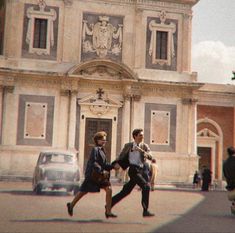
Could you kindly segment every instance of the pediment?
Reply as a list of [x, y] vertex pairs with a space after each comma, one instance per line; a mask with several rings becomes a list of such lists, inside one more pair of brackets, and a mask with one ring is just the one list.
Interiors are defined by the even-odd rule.
[[207, 128], [205, 128], [203, 129], [198, 132], [197, 131], [197, 136], [202, 137], [217, 138], [219, 137], [217, 134]]
[[99, 106], [116, 107], [118, 108], [122, 106], [124, 104], [121, 101], [117, 100], [114, 99], [107, 96], [102, 98], [98, 98], [97, 95], [93, 94], [91, 95], [89, 95], [79, 100], [78, 102], [80, 105], [84, 105]]
[[69, 70], [68, 75], [71, 76], [79, 76], [80, 78], [99, 79], [124, 80], [129, 79], [129, 80], [133, 80], [138, 79], [136, 74], [128, 67], [125, 65], [121, 63], [117, 63], [109, 60], [97, 59], [93, 59], [95, 60], [85, 62], [75, 66], [71, 69]]
[[122, 102], [109, 97], [106, 95], [105, 97], [101, 95], [102, 91], [102, 89], [99, 89], [97, 92], [98, 96], [96, 95], [90, 95], [83, 98], [78, 101], [78, 104], [87, 108], [94, 114], [98, 116], [99, 117], [109, 112], [111, 109], [116, 108], [116, 109], [121, 107], [123, 104]]

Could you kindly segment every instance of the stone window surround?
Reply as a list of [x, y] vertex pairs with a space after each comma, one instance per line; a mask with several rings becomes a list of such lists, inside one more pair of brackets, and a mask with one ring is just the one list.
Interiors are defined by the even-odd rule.
[[[173, 55], [174, 56], [175, 54], [174, 49], [173, 34], [175, 33], [176, 29], [176, 28], [175, 24], [171, 23], [168, 25], [161, 23], [156, 23], [155, 20], [151, 20], [149, 24], [149, 28], [151, 32], [151, 38], [149, 52], [150, 56], [152, 56], [152, 63], [154, 64], [158, 64], [162, 65], [164, 64], [171, 65], [171, 60]], [[157, 59], [156, 46], [158, 42], [157, 41], [157, 32], [166, 32], [168, 36], [167, 41], [167, 59]]]
[[[50, 55], [50, 47], [54, 45], [54, 40], [53, 25], [53, 21], [56, 19], [57, 15], [55, 10], [54, 9], [50, 9], [50, 11], [45, 11], [44, 8], [35, 11], [33, 7], [29, 7], [27, 10], [27, 17], [29, 18], [28, 27], [27, 33], [26, 40], [29, 45], [29, 53], [35, 53], [39, 55], [43, 54], [48, 55]], [[35, 48], [33, 47], [34, 35], [35, 19], [37, 18], [40, 19], [46, 19], [47, 21], [47, 32], [46, 47], [45, 49], [41, 48]]]

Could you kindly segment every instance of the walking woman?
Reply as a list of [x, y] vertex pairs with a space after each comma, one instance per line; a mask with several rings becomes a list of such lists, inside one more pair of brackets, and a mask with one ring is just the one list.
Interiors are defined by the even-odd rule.
[[109, 171], [113, 169], [113, 167], [107, 160], [104, 148], [106, 142], [106, 138], [107, 134], [103, 131], [99, 131], [94, 136], [94, 140], [95, 146], [92, 150], [87, 165], [85, 172], [85, 177], [84, 181], [81, 186], [79, 191], [74, 198], [72, 202], [67, 203], [67, 210], [69, 215], [73, 217], [73, 209], [77, 202], [85, 195], [89, 192], [93, 193], [96, 192], [100, 192], [100, 189], [104, 189], [106, 193], [106, 197], [105, 214], [106, 218], [113, 218], [118, 217], [111, 212], [111, 207], [112, 193], [111, 184], [109, 178]]

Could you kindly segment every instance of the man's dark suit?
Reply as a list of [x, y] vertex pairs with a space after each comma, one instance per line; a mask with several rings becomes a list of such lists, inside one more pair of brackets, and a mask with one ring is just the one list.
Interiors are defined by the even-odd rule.
[[[136, 166], [130, 165], [129, 160], [129, 151], [130, 153], [133, 147], [133, 142], [124, 145], [124, 147], [120, 154], [118, 159], [116, 161], [124, 170], [128, 168], [129, 166], [129, 170], [128, 173], [130, 178], [129, 182], [124, 185], [122, 190], [119, 193], [112, 197], [112, 207], [116, 204], [122, 199], [131, 193], [136, 184], [142, 189], [142, 204], [144, 211], [148, 211], [149, 201], [149, 195], [150, 187], [146, 180], [144, 179], [143, 174], [143, 168]], [[150, 160], [152, 159], [151, 155], [141, 152], [141, 159], [143, 163], [145, 159], [146, 158]], [[149, 147], [148, 145], [144, 143], [140, 143], [139, 147], [145, 151], [147, 152], [150, 151]]]

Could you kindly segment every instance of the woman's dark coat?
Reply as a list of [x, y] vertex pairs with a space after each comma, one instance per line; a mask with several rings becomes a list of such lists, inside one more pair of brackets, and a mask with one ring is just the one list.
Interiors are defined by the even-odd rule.
[[83, 192], [100, 192], [101, 185], [98, 184], [93, 181], [92, 182], [91, 175], [94, 168], [97, 172], [101, 173], [104, 171], [108, 171], [112, 170], [113, 166], [109, 163], [108, 164], [107, 159], [103, 148], [97, 146], [92, 149], [87, 165], [85, 172], [85, 179], [80, 188], [80, 191]]

